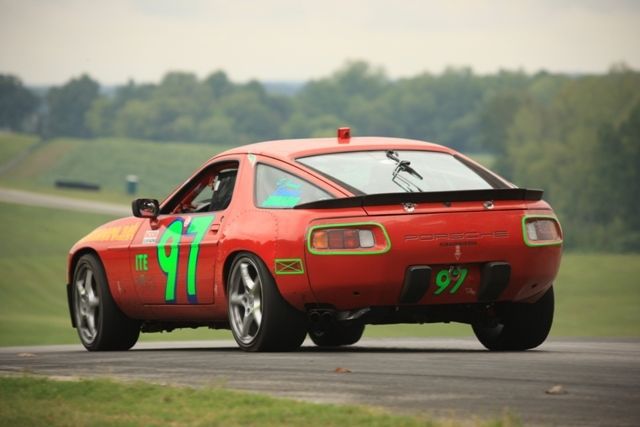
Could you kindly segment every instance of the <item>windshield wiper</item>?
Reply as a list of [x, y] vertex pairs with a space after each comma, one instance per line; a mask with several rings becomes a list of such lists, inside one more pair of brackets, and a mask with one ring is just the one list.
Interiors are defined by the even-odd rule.
[[398, 157], [397, 153], [391, 150], [386, 150], [386, 157], [396, 162], [396, 166], [392, 175], [392, 181], [406, 192], [414, 192], [416, 188], [418, 192], [424, 191], [419, 186], [398, 174], [401, 172], [406, 172], [415, 177], [423, 181], [423, 178], [415, 169], [410, 166], [411, 162], [406, 160], [402, 160]]

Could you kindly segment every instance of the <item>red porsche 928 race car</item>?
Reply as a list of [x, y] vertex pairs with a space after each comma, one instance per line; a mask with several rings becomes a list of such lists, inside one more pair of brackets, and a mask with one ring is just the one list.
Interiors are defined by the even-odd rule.
[[162, 202], [139, 198], [132, 203], [133, 217], [116, 220], [99, 227], [74, 245], [69, 254], [67, 293], [72, 322], [87, 350], [126, 350], [135, 344], [141, 332], [169, 331], [185, 327], [229, 328], [241, 349], [249, 351], [287, 351], [297, 349], [308, 334], [317, 346], [354, 345], [361, 337], [366, 324], [454, 322], [469, 323], [480, 342], [490, 350], [527, 350], [543, 343], [552, 325], [554, 306], [553, 282], [559, 269], [562, 244], [561, 226], [541, 191], [518, 188], [460, 153], [439, 145], [413, 140], [376, 137], [350, 138], [349, 128], [340, 128], [337, 138], [270, 141], [239, 147], [214, 156]]

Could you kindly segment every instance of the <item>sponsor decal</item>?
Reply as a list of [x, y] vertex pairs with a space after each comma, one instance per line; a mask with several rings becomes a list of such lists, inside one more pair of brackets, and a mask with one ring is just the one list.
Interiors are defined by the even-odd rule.
[[112, 241], [131, 241], [139, 227], [140, 223], [133, 224], [120, 226], [110, 226], [98, 228], [82, 239], [82, 242]]
[[135, 270], [138, 271], [148, 271], [148, 255], [146, 254], [137, 254], [135, 257]]
[[145, 233], [142, 240], [142, 244], [156, 244], [159, 233], [159, 230], [149, 230], [145, 232]]
[[270, 208], [289, 208], [298, 204], [301, 198], [302, 186], [293, 179], [287, 178], [281, 178], [276, 184], [276, 188], [261, 205], [261, 207]]
[[295, 275], [304, 274], [304, 269], [303, 264], [301, 259], [297, 258], [290, 259], [275, 259], [275, 273], [278, 275]]

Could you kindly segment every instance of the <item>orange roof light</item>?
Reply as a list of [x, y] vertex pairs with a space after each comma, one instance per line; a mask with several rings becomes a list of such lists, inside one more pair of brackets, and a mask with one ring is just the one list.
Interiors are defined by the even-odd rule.
[[339, 127], [337, 131], [337, 135], [338, 141], [340, 144], [344, 144], [349, 143], [351, 136], [351, 131], [349, 127]]

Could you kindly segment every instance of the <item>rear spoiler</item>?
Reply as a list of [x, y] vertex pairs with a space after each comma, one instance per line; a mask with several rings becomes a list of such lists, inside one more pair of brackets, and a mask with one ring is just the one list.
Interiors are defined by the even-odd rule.
[[394, 193], [376, 194], [323, 200], [299, 204], [293, 209], [322, 209], [347, 208], [388, 205], [408, 203], [430, 203], [439, 202], [446, 203], [457, 202], [480, 201], [512, 200], [517, 201], [538, 201], [542, 199], [543, 190], [519, 188], [508, 188], [502, 189], [467, 190], [457, 191], [428, 192]]

